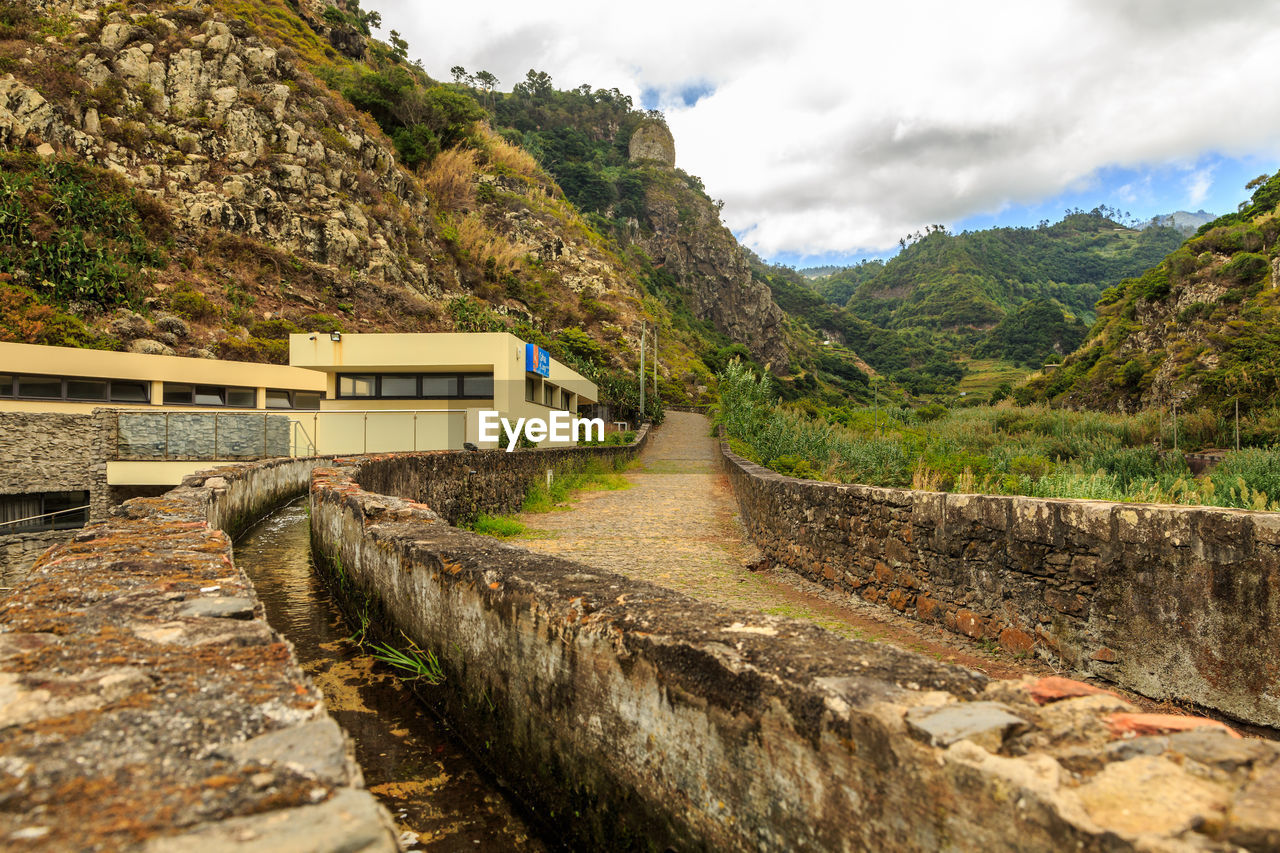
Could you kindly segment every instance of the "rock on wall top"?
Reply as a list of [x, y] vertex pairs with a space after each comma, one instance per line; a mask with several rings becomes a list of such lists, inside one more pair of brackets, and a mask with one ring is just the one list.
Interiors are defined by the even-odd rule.
[[674, 138], [666, 125], [659, 121], [651, 120], [638, 125], [629, 142], [629, 157], [631, 161], [649, 160], [658, 161], [669, 168], [675, 168], [675, 149]]

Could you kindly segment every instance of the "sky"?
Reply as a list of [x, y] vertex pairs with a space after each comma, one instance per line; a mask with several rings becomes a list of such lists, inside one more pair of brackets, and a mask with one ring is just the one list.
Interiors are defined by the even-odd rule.
[[744, 244], [768, 260], [800, 267], [889, 255], [902, 237], [935, 223], [959, 230], [1060, 219], [1065, 209], [1106, 204], [1142, 218], [1181, 209], [1226, 213], [1247, 197], [1245, 182], [1280, 168], [1280, 116], [1273, 85], [1280, 48], [1280, 0], [1040, 0], [1036, 3], [916, 0], [910, 4], [794, 1], [759, 5], [717, 2], [510, 2], [423, 4], [418, 0], [365, 0], [364, 7], [382, 13], [382, 36], [397, 28], [431, 76], [448, 81], [452, 65], [493, 72], [506, 92], [532, 68], [550, 73], [557, 88], [619, 88], [642, 106], [663, 109], [676, 141], [677, 166], [702, 178], [710, 196], [725, 201], [722, 218]]

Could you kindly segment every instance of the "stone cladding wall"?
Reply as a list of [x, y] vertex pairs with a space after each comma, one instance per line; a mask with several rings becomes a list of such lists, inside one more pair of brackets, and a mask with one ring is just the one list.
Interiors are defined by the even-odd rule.
[[[90, 492], [90, 521], [100, 520], [109, 514], [113, 505], [106, 479], [107, 450], [114, 446], [114, 419], [101, 414], [67, 414], [0, 412], [0, 491], [3, 495], [82, 490]], [[38, 555], [51, 545], [69, 540], [76, 530], [0, 534], [0, 586], [7, 586], [28, 570]]]
[[722, 443], [723, 461], [750, 536], [771, 561], [825, 585], [1018, 652], [1036, 654], [1077, 671], [1100, 677], [1152, 698], [1190, 702], [1251, 723], [1280, 727], [1280, 514], [1211, 508], [953, 494], [814, 482], [782, 476], [735, 455]]

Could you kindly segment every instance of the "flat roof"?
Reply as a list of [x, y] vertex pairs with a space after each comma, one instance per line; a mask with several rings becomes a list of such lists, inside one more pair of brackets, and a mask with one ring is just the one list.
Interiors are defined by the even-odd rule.
[[290, 366], [187, 357], [118, 352], [68, 347], [0, 342], [0, 373], [125, 379], [321, 391], [325, 390], [325, 377], [316, 371]]

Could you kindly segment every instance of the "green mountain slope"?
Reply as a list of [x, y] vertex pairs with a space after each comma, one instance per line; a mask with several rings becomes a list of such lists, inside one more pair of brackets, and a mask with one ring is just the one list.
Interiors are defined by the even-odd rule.
[[1098, 318], [1085, 342], [1055, 370], [1032, 378], [1024, 394], [1068, 406], [1133, 409], [1179, 401], [1185, 408], [1204, 405], [1230, 409], [1238, 399], [1245, 408], [1272, 404], [1280, 398], [1280, 291], [1277, 287], [1280, 181], [1279, 174], [1250, 183], [1256, 190], [1244, 209], [1203, 225], [1192, 238], [1142, 275], [1126, 280], [1104, 292], [1098, 304]]
[[877, 273], [859, 283], [847, 306], [868, 320], [892, 328], [920, 327], [970, 333], [993, 328], [1003, 317], [1031, 300], [1050, 299], [1081, 320], [1092, 321], [1094, 303], [1104, 289], [1151, 266], [1179, 244], [1182, 237], [1170, 228], [1129, 229], [1113, 221], [1100, 209], [1087, 213], [1073, 212], [1056, 224], [1030, 228], [997, 228], [954, 235], [935, 229], [906, 247]]

